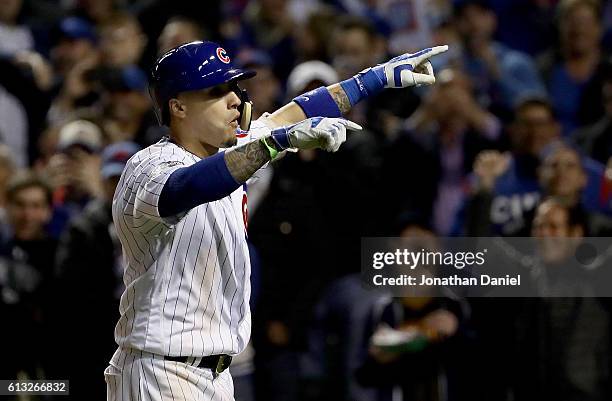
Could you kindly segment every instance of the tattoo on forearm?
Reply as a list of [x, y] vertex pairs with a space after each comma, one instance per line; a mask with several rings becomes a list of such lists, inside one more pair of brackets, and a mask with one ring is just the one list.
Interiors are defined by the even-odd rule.
[[267, 148], [258, 140], [251, 142], [244, 145], [225, 152], [225, 156], [224, 156], [228, 169], [235, 180], [241, 183], [245, 182], [260, 168], [267, 162], [270, 161], [270, 154]]
[[351, 105], [347, 95], [344, 90], [338, 83], [327, 88], [330, 94], [342, 113], [347, 113], [351, 109]]

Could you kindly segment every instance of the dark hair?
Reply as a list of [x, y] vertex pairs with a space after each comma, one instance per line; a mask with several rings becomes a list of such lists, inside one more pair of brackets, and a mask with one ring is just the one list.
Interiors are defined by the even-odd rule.
[[454, 2], [453, 12], [455, 16], [460, 17], [468, 7], [472, 6], [477, 7], [483, 10], [492, 11], [492, 7], [487, 0], [459, 0]]
[[50, 207], [52, 205], [53, 201], [52, 189], [45, 179], [35, 173], [28, 171], [21, 172], [14, 176], [8, 183], [6, 189], [6, 198], [9, 203], [14, 202], [19, 192], [25, 189], [34, 188], [39, 188], [44, 192], [47, 203]]
[[514, 119], [523, 111], [528, 108], [536, 106], [537, 107], [541, 107], [546, 108], [551, 115], [555, 120], [556, 114], [553, 107], [551, 103], [547, 98], [543, 97], [528, 97], [522, 99], [517, 102], [514, 108]]
[[402, 212], [397, 216], [393, 225], [394, 232], [398, 234], [408, 227], [418, 227], [428, 231], [434, 231], [430, 220], [426, 217], [426, 213], [418, 210], [412, 211], [406, 211]]
[[601, 4], [599, 0], [561, 0], [557, 7], [557, 18], [560, 19], [565, 18], [575, 7], [580, 6], [586, 6], [591, 8], [598, 19], [601, 20], [602, 16], [602, 9]]
[[338, 31], [345, 31], [355, 29], [361, 30], [365, 32], [371, 40], [377, 36], [377, 32], [372, 24], [368, 21], [362, 18], [353, 16], [347, 16], [342, 18], [341, 18], [338, 24]]
[[568, 206], [555, 197], [547, 197], [541, 201], [540, 205], [547, 202], [551, 202], [556, 206], [566, 211], [567, 215], [567, 223], [569, 228], [576, 227], [578, 226], [582, 228], [584, 233], [584, 236], [588, 236], [589, 230], [588, 218], [588, 214], [580, 203], [572, 206]]
[[198, 37], [202, 40], [210, 35], [202, 24], [198, 20], [182, 14], [178, 14], [170, 17], [167, 21], [165, 25], [172, 23], [183, 23], [190, 26], [195, 32]]

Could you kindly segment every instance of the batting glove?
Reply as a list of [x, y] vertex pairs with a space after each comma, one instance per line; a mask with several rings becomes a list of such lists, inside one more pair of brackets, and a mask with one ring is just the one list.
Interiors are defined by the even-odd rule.
[[352, 77], [340, 83], [346, 94], [352, 107], [362, 100], [381, 92], [384, 88], [403, 88], [411, 86], [431, 85], [436, 82], [432, 65], [429, 60], [431, 57], [444, 52], [448, 50], [448, 46], [438, 46], [425, 49], [413, 54], [406, 54], [396, 57], [385, 63], [364, 70]]
[[413, 54], [404, 54], [394, 58], [387, 62], [371, 69], [382, 82], [385, 88], [403, 88], [411, 86], [432, 85], [435, 81], [435, 77], [432, 65], [429, 59], [436, 55], [447, 51], [449, 47], [445, 45], [425, 49]]
[[278, 148], [284, 150], [292, 148], [303, 149], [310, 149], [319, 148], [331, 152], [336, 152], [346, 140], [346, 132], [347, 128], [353, 130], [361, 130], [362, 127], [351, 121], [341, 118], [333, 118], [313, 117], [293, 125], [276, 129], [273, 131], [271, 136]]

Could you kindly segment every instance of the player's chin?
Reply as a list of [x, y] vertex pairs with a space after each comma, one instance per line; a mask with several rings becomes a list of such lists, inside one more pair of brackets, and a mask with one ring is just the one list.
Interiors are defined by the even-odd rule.
[[222, 145], [223, 148], [228, 148], [236, 145], [237, 143], [237, 138], [235, 132], [235, 130], [232, 130], [231, 134], [229, 134], [223, 142]]

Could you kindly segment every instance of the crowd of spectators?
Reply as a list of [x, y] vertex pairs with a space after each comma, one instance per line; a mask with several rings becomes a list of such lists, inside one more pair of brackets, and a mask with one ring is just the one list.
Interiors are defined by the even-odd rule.
[[[119, 315], [123, 262], [110, 211], [112, 196], [123, 166], [133, 154], [168, 134], [157, 122], [147, 90], [147, 73], [154, 60], [170, 48], [198, 39], [221, 42], [237, 64], [257, 71], [257, 77], [243, 83], [254, 103], [254, 118], [278, 108], [298, 94], [345, 79], [392, 56], [446, 43], [451, 50], [433, 60], [438, 83], [429, 88], [388, 90], [355, 106], [346, 117], [363, 126], [336, 155], [313, 150], [289, 155], [261, 172], [249, 189], [249, 205], [254, 317], [252, 344], [232, 365], [237, 400], [535, 400], [607, 400], [612, 396], [611, 311], [603, 299], [570, 297], [519, 301], [420, 297], [396, 299], [363, 289], [359, 281], [361, 237], [400, 236], [420, 238], [435, 249], [437, 238], [451, 236], [512, 236], [563, 237], [608, 236], [612, 231], [612, 1], [580, 0], [229, 0], [214, 2], [176, 0], [0, 0], [0, 312], [5, 349], [0, 367], [0, 378], [69, 379], [73, 399], [105, 400], [104, 369], [115, 348], [113, 330]], [[422, 330], [425, 344], [400, 354], [390, 354], [371, 344], [381, 326]], [[552, 252], [550, 265], [568, 257], [567, 253]]]

